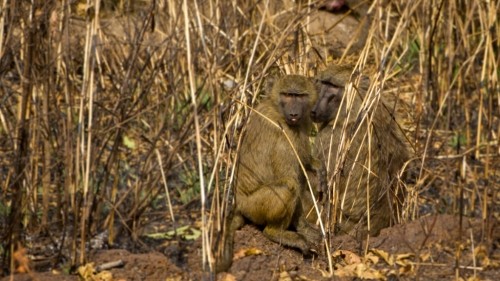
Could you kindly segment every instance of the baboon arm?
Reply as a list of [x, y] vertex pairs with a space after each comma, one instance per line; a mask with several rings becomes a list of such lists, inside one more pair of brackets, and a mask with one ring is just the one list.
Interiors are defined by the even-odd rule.
[[294, 154], [289, 144], [285, 141], [286, 142], [277, 143], [274, 148], [269, 154], [271, 158], [273, 182], [274, 185], [286, 187], [294, 193], [298, 192], [300, 190], [300, 186], [299, 179], [301, 178], [299, 161]]
[[[312, 158], [310, 162], [306, 167], [306, 171], [312, 188], [315, 193], [315, 196], [320, 195], [320, 191], [321, 192], [327, 193], [327, 179], [326, 168], [323, 162], [318, 160], [317, 158]], [[308, 188], [305, 189], [308, 190]]]

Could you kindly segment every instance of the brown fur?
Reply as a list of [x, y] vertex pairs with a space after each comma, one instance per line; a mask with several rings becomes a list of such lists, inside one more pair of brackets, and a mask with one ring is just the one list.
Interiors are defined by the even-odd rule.
[[[356, 54], [360, 52], [365, 46], [368, 35], [372, 21], [372, 16], [368, 13], [372, 0], [326, 0], [319, 3], [319, 8], [326, 10], [333, 13], [344, 13], [348, 11], [356, 18], [359, 20], [358, 27], [356, 31], [352, 36], [353, 40], [350, 43], [351, 45], [349, 49], [346, 53], [348, 55]], [[336, 55], [341, 57], [342, 53]], [[331, 50], [335, 53], [337, 51]]]
[[[410, 157], [410, 150], [405, 138], [393, 117], [392, 107], [386, 104], [383, 98], [368, 109], [362, 105], [370, 81], [364, 76], [350, 78], [354, 67], [347, 65], [331, 65], [317, 76], [317, 82], [319, 93], [319, 98], [311, 113], [314, 122], [322, 123], [315, 144], [317, 157], [322, 160], [325, 165], [330, 183], [336, 192], [334, 203], [335, 208], [333, 218], [336, 223], [336, 232], [364, 235], [368, 232], [372, 235], [377, 235], [381, 229], [389, 226], [395, 222], [397, 208], [401, 206], [403, 198], [401, 189], [396, 196], [397, 175], [399, 171]], [[349, 82], [358, 80], [357, 86], [349, 92], [345, 87]], [[352, 98], [352, 106], [349, 111], [346, 103], [348, 98]], [[342, 95], [347, 98], [341, 107]]]
[[[245, 219], [264, 228], [263, 232], [266, 237], [275, 242], [301, 250], [303, 254], [307, 255], [314, 251], [315, 245], [320, 239], [319, 233], [307, 223], [304, 217], [300, 198], [303, 191], [306, 187], [305, 176], [291, 145], [294, 147], [303, 165], [307, 168], [311, 166], [312, 160], [309, 138], [312, 126], [309, 114], [317, 96], [313, 82], [306, 77], [295, 75], [287, 75], [277, 80], [273, 85], [267, 99], [257, 106], [250, 119], [240, 148], [235, 186], [235, 193], [236, 204], [233, 213], [228, 220], [227, 236], [225, 240], [223, 255], [217, 266], [217, 271], [225, 271], [230, 267], [232, 260], [234, 231], [242, 226]], [[289, 124], [291, 114], [298, 114], [296, 124]], [[275, 122], [280, 126], [273, 125], [267, 118]], [[290, 138], [292, 144], [286, 139], [285, 134]]]

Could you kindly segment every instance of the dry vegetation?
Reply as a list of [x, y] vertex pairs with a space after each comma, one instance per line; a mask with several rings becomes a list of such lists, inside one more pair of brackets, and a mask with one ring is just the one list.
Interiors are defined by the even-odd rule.
[[[222, 1], [120, 0], [84, 1], [5, 0], [0, 3], [0, 261], [4, 272], [13, 271], [12, 253], [21, 248], [31, 249], [35, 237], [48, 236], [56, 250], [50, 263], [84, 263], [91, 237], [108, 229], [107, 244], [116, 243], [116, 232], [137, 242], [151, 218], [160, 215], [166, 227], [174, 227], [178, 206], [189, 203], [201, 206], [197, 212], [201, 225], [202, 252], [200, 259], [206, 267], [213, 262], [213, 252], [231, 196], [235, 157], [239, 139], [251, 106], [258, 102], [265, 76], [272, 72], [312, 75], [334, 58], [325, 30], [311, 30], [308, 24], [319, 12], [311, 6], [299, 6], [287, 1]], [[404, 130], [415, 151], [415, 159], [408, 165], [415, 167], [414, 181], [403, 187], [410, 193], [401, 217], [403, 222], [429, 213], [445, 213], [482, 219], [485, 226], [500, 220], [500, 43], [499, 2], [495, 0], [414, 1], [392, 0], [387, 6], [376, 0], [371, 10], [373, 21], [365, 48], [357, 58], [359, 69], [371, 69], [374, 94], [380, 90], [401, 100]], [[485, 230], [484, 240], [491, 239]], [[489, 244], [498, 248], [498, 241]]]

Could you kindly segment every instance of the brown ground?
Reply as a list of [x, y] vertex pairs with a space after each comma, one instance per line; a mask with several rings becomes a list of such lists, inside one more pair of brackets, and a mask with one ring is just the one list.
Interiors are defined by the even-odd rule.
[[[367, 255], [363, 255], [366, 245], [346, 236], [335, 237], [332, 241], [333, 262], [335, 269], [336, 280], [352, 280], [356, 277], [393, 280], [455, 280], [456, 274], [464, 280], [468, 280], [475, 275], [480, 280], [500, 280], [500, 234], [498, 223], [489, 224], [463, 218], [461, 240], [459, 236], [459, 218], [447, 215], [425, 217], [412, 222], [383, 230], [379, 237], [370, 238]], [[332, 280], [328, 275], [328, 262], [324, 255], [314, 259], [305, 260], [299, 252], [281, 246], [266, 239], [258, 228], [248, 224], [235, 234], [235, 259], [229, 273], [217, 274], [217, 280]], [[124, 261], [124, 266], [110, 270], [113, 279], [93, 279], [98, 280], [193, 280], [210, 279], [210, 275], [202, 271], [200, 239], [180, 246], [176, 243], [166, 243], [147, 253], [134, 254], [126, 250], [116, 249], [98, 251], [90, 254], [89, 259], [96, 266], [119, 260]], [[29, 275], [17, 275], [12, 279], [6, 277], [0, 280], [52, 280], [59, 281], [80, 280], [76, 275], [69, 275], [53, 272], [33, 273]], [[475, 261], [471, 258], [474, 251]], [[341, 278], [337, 276], [351, 276]]]

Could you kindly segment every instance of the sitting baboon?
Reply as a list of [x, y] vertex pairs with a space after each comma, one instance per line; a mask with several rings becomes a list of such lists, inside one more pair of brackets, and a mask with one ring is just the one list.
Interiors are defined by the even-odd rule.
[[331, 217], [336, 224], [336, 232], [354, 234], [358, 236], [367, 234], [378, 235], [381, 229], [389, 226], [396, 221], [396, 212], [404, 199], [403, 191], [397, 189], [398, 173], [410, 157], [409, 145], [394, 116], [393, 108], [387, 104], [381, 96], [378, 104], [374, 98], [369, 99], [366, 95], [370, 83], [366, 76], [351, 75], [355, 67], [348, 65], [330, 65], [316, 77], [319, 97], [311, 112], [312, 121], [321, 123], [315, 145], [315, 156], [324, 163], [331, 189], [336, 191], [333, 197], [334, 211]]
[[218, 260], [216, 271], [226, 271], [232, 264], [234, 232], [243, 225], [245, 219], [256, 225], [262, 226], [264, 235], [272, 241], [291, 247], [299, 249], [304, 255], [308, 255], [316, 251], [315, 247], [321, 238], [320, 233], [308, 224], [304, 217], [300, 197], [306, 186], [304, 171], [300, 164], [306, 169], [310, 169], [312, 161], [311, 148], [309, 138], [312, 127], [310, 116], [310, 111], [317, 98], [317, 93], [313, 82], [307, 77], [296, 75], [288, 75], [269, 83], [268, 97], [257, 106], [251, 116], [244, 135], [239, 152], [235, 182], [235, 206], [232, 214], [228, 217], [222, 257]]

